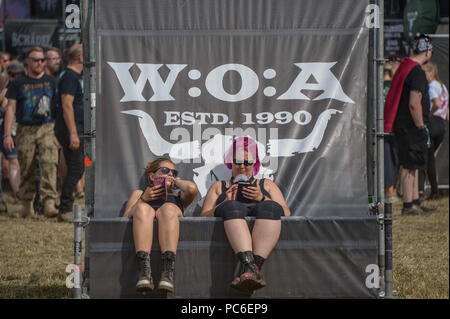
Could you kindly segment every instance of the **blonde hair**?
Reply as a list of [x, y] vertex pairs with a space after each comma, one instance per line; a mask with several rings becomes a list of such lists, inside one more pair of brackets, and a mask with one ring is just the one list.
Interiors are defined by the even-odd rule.
[[175, 166], [175, 164], [168, 158], [160, 157], [162, 158], [157, 158], [157, 159], [153, 161], [148, 163], [145, 170], [146, 174], [149, 175], [150, 173], [154, 173], [161, 167], [161, 163], [166, 162], [168, 162]]
[[441, 85], [442, 83], [442, 82], [439, 77], [438, 68], [437, 64], [435, 62], [429, 61], [425, 64], [425, 68], [428, 70], [434, 71], [434, 80], [438, 81]]

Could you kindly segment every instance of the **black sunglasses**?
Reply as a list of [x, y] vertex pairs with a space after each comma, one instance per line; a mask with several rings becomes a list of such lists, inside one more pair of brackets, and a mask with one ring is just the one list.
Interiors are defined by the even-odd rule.
[[34, 62], [40, 62], [38, 61], [43, 62], [45, 61], [45, 58], [36, 58], [30, 57], [30, 59]]
[[247, 160], [241, 161], [243, 160], [238, 160], [234, 158], [233, 161], [233, 163], [237, 165], [244, 164], [246, 166], [250, 166], [254, 164], [256, 162], [251, 162]]
[[159, 168], [163, 174], [169, 174], [169, 172], [172, 172], [173, 176], [176, 177], [177, 177], [178, 173], [178, 171], [174, 169], [171, 169], [167, 167], [161, 167]]

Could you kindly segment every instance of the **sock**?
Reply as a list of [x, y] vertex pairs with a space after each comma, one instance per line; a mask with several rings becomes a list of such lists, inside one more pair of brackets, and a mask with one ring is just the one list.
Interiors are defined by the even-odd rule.
[[150, 255], [145, 251], [140, 251], [136, 252], [136, 255], [138, 259], [145, 259], [150, 258]]
[[412, 204], [416, 205], [420, 207], [421, 203], [420, 199], [415, 199], [417, 200], [413, 200]]
[[403, 208], [411, 208], [413, 204], [412, 202], [406, 203], [408, 202], [404, 202], [403, 204]]
[[166, 251], [163, 253], [162, 254], [163, 257], [168, 257], [170, 259], [175, 259], [176, 255], [176, 253], [171, 251]]

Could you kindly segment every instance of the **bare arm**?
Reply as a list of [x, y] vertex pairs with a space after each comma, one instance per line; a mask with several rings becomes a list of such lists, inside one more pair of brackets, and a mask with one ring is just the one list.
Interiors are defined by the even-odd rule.
[[71, 150], [75, 150], [79, 148], [80, 142], [76, 126], [73, 106], [74, 96], [67, 94], [62, 94], [61, 97], [62, 107], [64, 120], [68, 129], [70, 136], [70, 143], [69, 147]]
[[174, 184], [181, 190], [181, 200], [183, 204], [183, 207], [186, 208], [190, 205], [197, 195], [198, 193], [198, 189], [195, 183], [191, 181], [183, 180], [179, 178], [178, 178], [174, 180]]
[[422, 95], [423, 94], [418, 91], [412, 91], [410, 92], [409, 101], [409, 109], [415, 125], [416, 127], [420, 127], [424, 125], [422, 113], [422, 106], [421, 101]]
[[16, 110], [16, 100], [14, 99], [9, 99], [6, 108], [6, 110], [4, 122], [4, 141], [3, 141], [5, 149], [7, 149], [10, 153], [14, 147], [14, 142], [11, 135], [12, 129], [12, 125]]
[[264, 182], [264, 187], [267, 191], [271, 197], [271, 199], [279, 204], [283, 209], [285, 217], [286, 216], [290, 216], [291, 214], [290, 210], [287, 205], [285, 201], [284, 197], [278, 186], [272, 181], [268, 179], [267, 178]]
[[[209, 189], [204, 201], [200, 215], [201, 217], [213, 216], [215, 209], [221, 204], [217, 205], [215, 204], [217, 200], [220, 195], [221, 189], [221, 182], [217, 181]], [[234, 199], [236, 195], [237, 190], [237, 186], [236, 184], [232, 186], [227, 190], [226, 199], [225, 197], [224, 201]]]
[[4, 88], [1, 93], [1, 106], [5, 108], [5, 110], [8, 102], [8, 100], [5, 96], [6, 94], [7, 88]]
[[126, 217], [129, 217], [130, 210], [133, 208], [139, 199], [143, 192], [142, 190], [137, 190], [133, 191], [126, 205], [124, 215], [122, 216]]
[[433, 103], [430, 113], [430, 115], [433, 115], [436, 111], [437, 110], [441, 107], [441, 100], [439, 98], [436, 98], [432, 99], [432, 105]]

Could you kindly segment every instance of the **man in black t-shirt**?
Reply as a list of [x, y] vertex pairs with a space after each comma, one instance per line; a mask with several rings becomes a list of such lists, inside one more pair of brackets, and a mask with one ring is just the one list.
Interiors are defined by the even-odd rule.
[[14, 147], [14, 142], [11, 136], [13, 118], [16, 116], [17, 125], [16, 136], [18, 158], [21, 170], [21, 179], [18, 196], [24, 206], [23, 217], [34, 216], [33, 199], [36, 193], [34, 180], [35, 158], [39, 153], [40, 179], [40, 185], [39, 194], [44, 203], [44, 216], [53, 217], [59, 213], [55, 207], [57, 197], [56, 180], [57, 162], [58, 158], [55, 137], [53, 131], [54, 122], [53, 113], [56, 95], [56, 80], [44, 73], [44, 50], [39, 47], [33, 47], [26, 52], [26, 75], [20, 75], [11, 82], [6, 94], [8, 101], [4, 124], [4, 138], [3, 143], [6, 150], [11, 151]]
[[55, 126], [55, 134], [62, 147], [67, 166], [67, 173], [62, 186], [60, 207], [58, 221], [69, 221], [73, 219], [73, 205], [74, 199], [72, 194], [77, 184], [84, 172], [84, 143], [80, 136], [84, 131], [83, 87], [83, 79], [82, 75], [83, 65], [83, 52], [81, 44], [76, 44], [69, 49], [68, 54], [69, 62], [67, 66], [62, 72], [58, 81], [58, 91], [59, 105], [57, 112]]
[[394, 123], [394, 133], [397, 140], [399, 151], [399, 162], [402, 167], [400, 178], [403, 194], [403, 205], [402, 214], [419, 214], [428, 212], [434, 210], [423, 205], [420, 201], [418, 187], [418, 169], [426, 167], [427, 151], [430, 140], [427, 125], [430, 122], [428, 117], [429, 109], [428, 83], [424, 72], [420, 66], [425, 63], [431, 58], [432, 52], [431, 40], [427, 37], [422, 35], [414, 40], [413, 47], [414, 52], [410, 59], [412, 63], [418, 63], [410, 71], [404, 81], [399, 104]]

